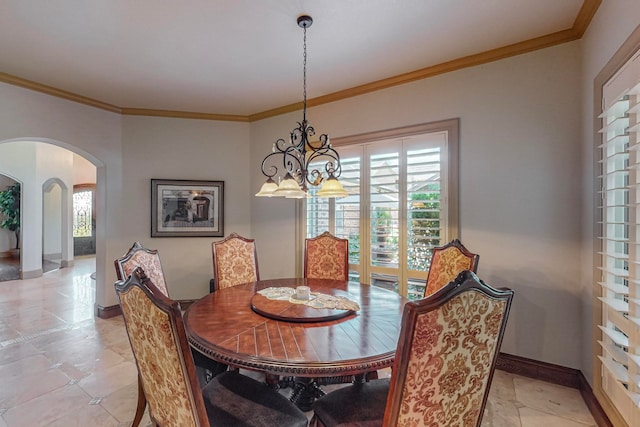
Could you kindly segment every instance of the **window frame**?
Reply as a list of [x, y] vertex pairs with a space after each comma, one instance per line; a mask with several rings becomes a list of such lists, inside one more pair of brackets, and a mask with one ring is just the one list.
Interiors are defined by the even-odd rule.
[[[616, 405], [605, 391], [602, 372], [603, 364], [599, 357], [602, 353], [601, 348], [598, 342], [603, 339], [603, 332], [598, 328], [602, 323], [604, 312], [603, 307], [605, 303], [600, 299], [605, 297], [603, 287], [598, 284], [601, 275], [603, 242], [600, 238], [602, 234], [601, 229], [604, 218], [600, 191], [602, 191], [599, 175], [601, 175], [600, 164], [603, 160], [601, 144], [603, 139], [600, 131], [605, 125], [603, 114], [605, 87], [610, 80], [640, 51], [640, 27], [638, 27], [620, 47], [594, 79], [593, 94], [593, 153], [593, 227], [592, 280], [593, 284], [592, 305], [593, 309], [592, 326], [593, 393], [610, 420], [615, 425], [624, 425], [626, 422]], [[638, 412], [634, 415], [638, 418]]]

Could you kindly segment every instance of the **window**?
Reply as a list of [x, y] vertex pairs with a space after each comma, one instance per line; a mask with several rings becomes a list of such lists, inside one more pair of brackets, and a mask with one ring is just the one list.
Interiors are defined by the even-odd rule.
[[304, 208], [304, 237], [314, 237], [325, 231], [349, 240], [350, 279], [390, 289], [414, 299], [423, 296], [432, 248], [457, 236], [457, 120], [443, 122], [347, 138], [333, 142], [341, 157], [342, 173], [340, 180], [350, 196], [339, 199], [325, 199], [314, 197], [316, 190], [312, 190]]
[[91, 237], [93, 232], [93, 221], [92, 219], [93, 215], [92, 211], [93, 203], [93, 190], [84, 190], [84, 191], [73, 192], [73, 237]]
[[599, 300], [601, 305], [601, 318], [597, 319], [600, 332], [598, 358], [601, 363], [600, 378], [602, 390], [628, 425], [640, 425], [640, 152], [640, 52], [637, 52], [602, 88], [602, 120], [599, 176], [601, 195], [599, 230], [598, 235], [600, 242], [598, 274], [597, 279], [601, 289]]
[[74, 256], [88, 255], [96, 253], [96, 237], [95, 228], [96, 230], [95, 188], [95, 184], [80, 184], [74, 186], [73, 201], [73, 244]]

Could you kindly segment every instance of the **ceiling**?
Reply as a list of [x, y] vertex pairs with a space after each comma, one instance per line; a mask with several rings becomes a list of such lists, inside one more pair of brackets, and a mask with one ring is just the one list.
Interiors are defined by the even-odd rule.
[[579, 38], [600, 4], [600, 0], [198, 0], [181, 1], [135, 0], [50, 1], [33, 0], [1, 0], [0, 5], [0, 80], [88, 103], [104, 108], [134, 114], [137, 109], [229, 115], [247, 119], [264, 115], [275, 109], [298, 108], [302, 97], [303, 30], [295, 22], [300, 14], [310, 14], [315, 22], [307, 31], [308, 59], [307, 74], [309, 99], [316, 101], [337, 99], [420, 78]]

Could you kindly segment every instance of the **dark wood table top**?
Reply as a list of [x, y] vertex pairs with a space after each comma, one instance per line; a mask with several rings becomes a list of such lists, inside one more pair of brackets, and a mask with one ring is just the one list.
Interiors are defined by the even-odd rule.
[[[301, 377], [330, 377], [338, 375], [356, 375], [391, 366], [393, 362], [401, 325], [403, 307], [407, 300], [394, 292], [355, 282], [314, 279], [277, 279], [254, 282], [218, 290], [193, 303], [185, 312], [185, 325], [190, 345], [215, 360], [234, 366], [276, 375], [291, 375]], [[332, 320], [312, 322], [306, 320], [301, 322], [285, 320], [289, 315], [266, 317], [254, 311], [251, 306], [253, 298], [257, 291], [270, 287], [293, 287], [308, 285], [313, 292], [346, 296], [360, 305], [360, 310]], [[316, 310], [308, 307], [303, 308], [295, 304], [281, 304], [283, 310]]]

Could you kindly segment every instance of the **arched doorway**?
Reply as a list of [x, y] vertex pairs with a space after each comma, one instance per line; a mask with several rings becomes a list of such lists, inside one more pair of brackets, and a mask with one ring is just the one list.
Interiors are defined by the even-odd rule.
[[[37, 277], [43, 274], [42, 259], [44, 251], [43, 233], [46, 226], [43, 219], [44, 183], [51, 186], [52, 178], [59, 180], [63, 192], [69, 193], [62, 203], [62, 227], [66, 229], [62, 238], [63, 253], [67, 253], [60, 262], [62, 267], [73, 265], [73, 247], [71, 219], [72, 206], [70, 190], [76, 182], [91, 183], [99, 189], [103, 187], [101, 183], [105, 178], [103, 163], [93, 156], [68, 144], [48, 139], [19, 138], [0, 142], [0, 172], [17, 178], [23, 183], [21, 242], [21, 278]], [[84, 164], [83, 169], [91, 169], [92, 179], [86, 179], [85, 173], [79, 173], [76, 169], [76, 164]], [[104, 197], [98, 190], [95, 195], [98, 200], [97, 206], [105, 206], [99, 200]], [[100, 247], [100, 227], [98, 223], [96, 247]], [[105, 262], [96, 258], [97, 269], [104, 268]]]

